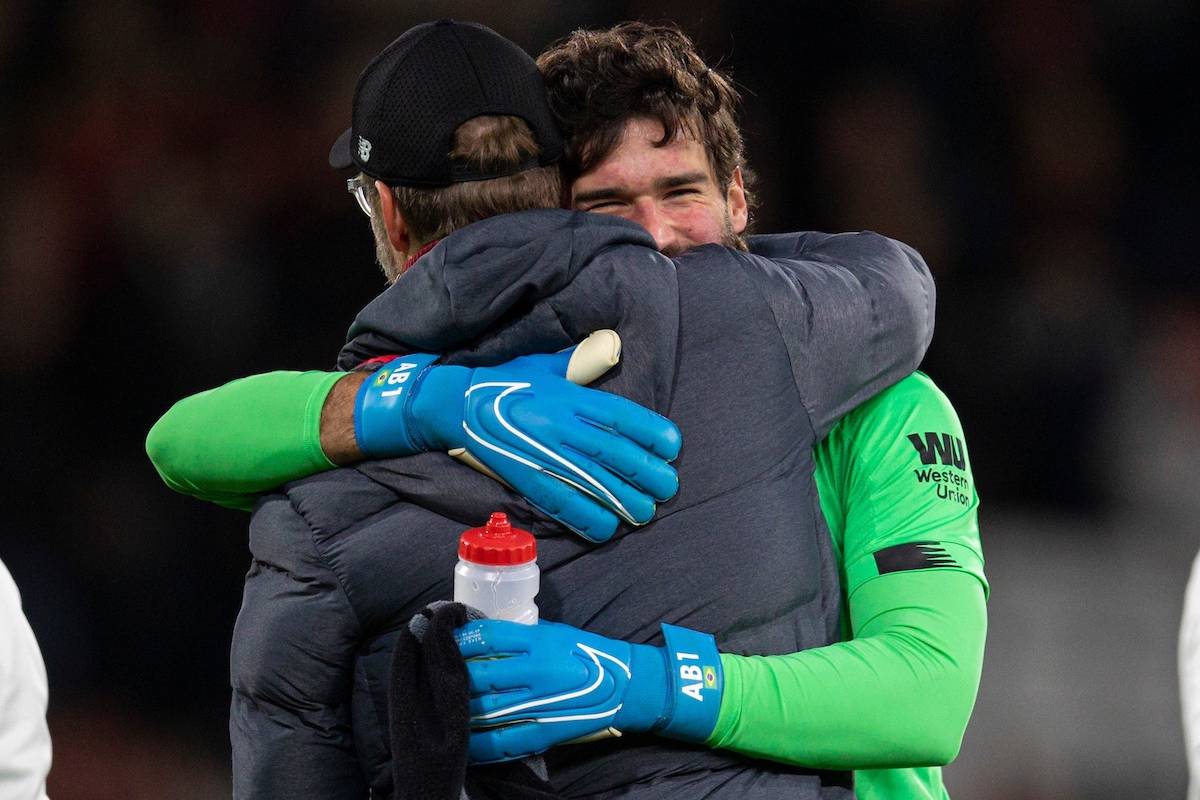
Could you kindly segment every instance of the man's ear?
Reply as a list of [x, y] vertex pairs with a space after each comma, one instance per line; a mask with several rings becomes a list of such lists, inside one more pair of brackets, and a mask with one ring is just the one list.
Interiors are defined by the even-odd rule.
[[741, 168], [737, 167], [733, 173], [727, 191], [726, 202], [734, 234], [740, 235], [744, 232], [748, 224], [748, 206]]
[[380, 201], [381, 221], [386, 231], [389, 242], [393, 248], [406, 258], [411, 244], [411, 239], [406, 222], [391, 190], [383, 181], [376, 180], [375, 185]]

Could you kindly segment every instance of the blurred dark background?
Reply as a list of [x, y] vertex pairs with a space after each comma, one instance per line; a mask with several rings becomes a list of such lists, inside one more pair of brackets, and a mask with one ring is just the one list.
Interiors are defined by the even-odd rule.
[[355, 76], [368, 59], [411, 24], [448, 15], [487, 23], [534, 53], [574, 28], [634, 19], [678, 21], [743, 88], [749, 157], [760, 177], [759, 231], [873, 229], [917, 246], [938, 276], [938, 330], [924, 369], [947, 391], [963, 418], [984, 506], [981, 519], [993, 590], [988, 660], [976, 716], [947, 782], [954, 798], [1179, 797], [1186, 780], [1173, 659], [1183, 584], [1200, 536], [1200, 267], [1192, 249], [1198, 201], [1194, 91], [1180, 83], [1196, 66], [1196, 5], [1180, 0], [1077, 2], [892, 0], [868, 3], [683, 2], [303, 2], [276, 0], [141, 3], [4, 1], [0, 21], [0, 417], [7, 431], [0, 555], [19, 585], [49, 671], [55, 758], [49, 793], [56, 799], [227, 796], [227, 648], [248, 561], [244, 516], [174, 495], [159, 482], [142, 449], [145, 432], [175, 399], [245, 374], [281, 368], [329, 368], [354, 313], [383, 287], [366, 222], [325, 160], [330, 143], [347, 124]]

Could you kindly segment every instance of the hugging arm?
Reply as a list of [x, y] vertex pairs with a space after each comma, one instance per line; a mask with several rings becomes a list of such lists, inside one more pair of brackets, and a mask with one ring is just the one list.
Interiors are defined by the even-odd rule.
[[177, 401], [152, 427], [146, 441], [146, 452], [165, 483], [176, 491], [230, 508], [250, 510], [258, 496], [287, 482], [338, 466], [322, 449], [321, 416], [328, 396], [348, 373], [277, 371], [243, 378]]
[[614, 534], [619, 518], [642, 525], [654, 515], [655, 503], [673, 497], [678, 481], [668, 462], [678, 454], [680, 439], [672, 422], [622, 397], [581, 387], [617, 363], [621, 342], [613, 331], [596, 331], [580, 345], [555, 354], [522, 356], [490, 369], [437, 364], [436, 355], [420, 354], [392, 359], [371, 373], [270, 373], [246, 378], [180, 401], [150, 430], [146, 450], [169, 487], [234, 508], [250, 508], [257, 494], [291, 480], [366, 457], [386, 458], [447, 450], [512, 488], [541, 510], [592, 541], [603, 541]]
[[[757, 757], [809, 767], [854, 770], [945, 764], [956, 755], [978, 691], [986, 629], [986, 584], [977, 523], [978, 502], [958, 420], [947, 400], [926, 377], [917, 373], [844, 417], [815, 455], [821, 503], [841, 558], [853, 639], [786, 655], [750, 656], [722, 653], [719, 666], [698, 647], [689, 648], [699, 659], [671, 661], [672, 677], [693, 674], [696, 693], [666, 706], [668, 710], [717, 701], [720, 713], [695, 741]], [[543, 649], [536, 673], [515, 666], [498, 687], [491, 684], [492, 661], [473, 665], [473, 692], [481, 710], [500, 705], [507, 694], [494, 691], [521, 684], [530, 695], [569, 697], [551, 706], [560, 714], [575, 713], [590, 675], [571, 675], [581, 661]], [[488, 759], [517, 757], [561, 742], [556, 726], [521, 719], [519, 710], [507, 716], [521, 723], [509, 730], [476, 726], [472, 751]], [[493, 622], [493, 635], [504, 645], [490, 657], [539, 647], [522, 627]], [[595, 731], [621, 724], [633, 712], [623, 709], [597, 721]], [[660, 701], [648, 705], [659, 722], [648, 729], [664, 732]], [[645, 686], [632, 663], [630, 687]], [[625, 694], [626, 703], [637, 703], [642, 694]], [[563, 694], [563, 684], [578, 688], [575, 694]]]
[[751, 256], [742, 258], [742, 267], [764, 295], [788, 348], [796, 383], [819, 442], [841, 416], [917, 369], [933, 337], [935, 292], [932, 276], [921, 255], [905, 244], [871, 232], [835, 234], [809, 233], [800, 235], [762, 236], [751, 238]]

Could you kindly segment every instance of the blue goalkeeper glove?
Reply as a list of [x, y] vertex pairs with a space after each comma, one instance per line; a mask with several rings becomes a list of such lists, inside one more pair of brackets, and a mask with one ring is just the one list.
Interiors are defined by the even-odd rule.
[[622, 397], [578, 386], [567, 380], [576, 350], [572, 348], [557, 354], [523, 356], [495, 367], [482, 368], [436, 365], [437, 355], [420, 354], [394, 359], [372, 375], [359, 389], [354, 412], [356, 439], [363, 452], [372, 457], [391, 457], [446, 450], [510, 486], [540, 510], [592, 541], [606, 541], [615, 533], [619, 518], [633, 524], [644, 524], [654, 517], [656, 502], [671, 499], [678, 489], [678, 476], [668, 462], [678, 455], [682, 437], [671, 421]]
[[723, 672], [713, 636], [663, 623], [664, 647], [628, 643], [590, 633], [568, 625], [550, 622], [529, 625], [497, 620], [478, 620], [459, 628], [454, 634], [467, 664], [470, 686], [471, 732], [469, 750], [472, 763], [485, 763], [515, 759], [538, 753], [558, 744], [585, 741], [626, 732], [647, 732], [691, 742], [704, 742], [715, 727], [722, 697]]

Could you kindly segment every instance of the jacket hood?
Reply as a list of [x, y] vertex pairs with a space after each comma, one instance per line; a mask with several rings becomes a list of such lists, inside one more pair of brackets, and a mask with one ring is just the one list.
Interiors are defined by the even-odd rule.
[[[601, 254], [623, 245], [654, 250], [654, 241], [642, 227], [620, 218], [554, 209], [501, 215], [475, 223], [448, 235], [357, 315], [337, 362], [339, 369], [350, 370], [369, 357], [394, 353], [441, 352], [447, 363], [474, 364], [494, 363], [522, 353], [561, 348], [578, 340], [565, 341], [559, 314], [575, 317], [590, 305], [590, 318], [618, 316], [622, 299], [619, 292], [604, 292], [600, 280], [588, 296], [556, 304], [558, 314], [549, 314], [538, 304], [563, 292], [579, 274]], [[636, 256], [661, 268], [671, 263], [664, 257], [641, 252]]]

